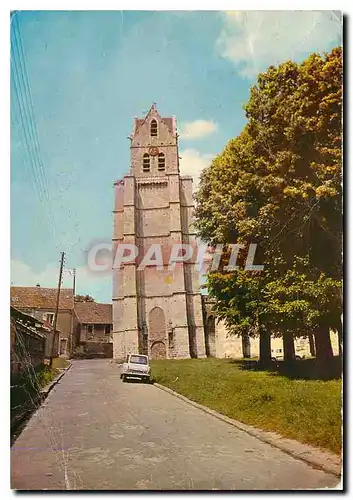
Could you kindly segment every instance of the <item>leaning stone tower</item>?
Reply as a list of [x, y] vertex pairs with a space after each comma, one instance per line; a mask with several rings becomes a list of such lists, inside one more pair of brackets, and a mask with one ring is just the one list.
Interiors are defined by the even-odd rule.
[[[131, 141], [131, 170], [123, 179], [115, 183], [115, 197], [113, 243], [115, 249], [122, 243], [136, 245], [138, 249], [138, 257], [113, 270], [113, 327], [114, 359], [121, 360], [130, 352], [146, 353], [152, 358], [174, 358], [205, 357], [205, 344], [199, 278], [196, 266], [196, 248], [192, 222], [193, 214], [192, 177], [179, 175], [178, 138], [175, 118], [162, 118], [153, 104], [146, 117], [141, 119], [135, 118]], [[194, 256], [185, 262], [177, 262], [172, 269], [169, 264], [170, 253], [174, 244], [189, 244], [195, 247]], [[162, 247], [163, 266], [150, 265], [139, 269], [143, 257], [155, 243]]]

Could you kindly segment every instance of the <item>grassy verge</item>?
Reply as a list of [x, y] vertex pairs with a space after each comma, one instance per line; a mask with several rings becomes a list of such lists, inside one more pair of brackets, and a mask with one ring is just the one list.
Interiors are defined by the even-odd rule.
[[217, 359], [161, 360], [152, 362], [152, 372], [154, 380], [197, 402], [217, 411], [229, 417], [265, 430], [277, 432], [284, 436], [338, 453], [341, 449], [341, 380], [322, 381], [318, 380], [296, 380], [265, 371], [249, 371], [241, 369], [240, 365], [229, 360]]
[[30, 367], [21, 374], [11, 379], [11, 391], [10, 395], [11, 417], [11, 427], [17, 426], [24, 416], [36, 409], [41, 400], [40, 394], [40, 390], [50, 383], [60, 372], [57, 368], [52, 368], [45, 366], [41, 366], [35, 370]]
[[11, 379], [11, 409], [19, 411], [21, 410], [21, 406], [28, 402], [34, 404], [37, 396], [39, 395], [39, 391], [47, 385], [60, 373], [58, 369], [45, 366], [40, 366], [38, 369], [34, 370], [30, 368], [19, 375]]
[[50, 367], [45, 367], [38, 371], [37, 375], [37, 379], [38, 389], [41, 389], [45, 387], [51, 382], [58, 376], [60, 372], [58, 368], [54, 367], [48, 368]]
[[62, 369], [66, 368], [69, 364], [67, 360], [63, 358], [59, 357], [55, 358], [53, 358], [52, 363], [52, 368], [57, 369]]

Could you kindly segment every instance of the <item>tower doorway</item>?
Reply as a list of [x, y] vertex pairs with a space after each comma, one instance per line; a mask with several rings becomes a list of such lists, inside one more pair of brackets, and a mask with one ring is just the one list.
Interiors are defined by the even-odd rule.
[[165, 359], [166, 357], [166, 348], [165, 343], [161, 341], [156, 341], [158, 342], [154, 342], [151, 346], [151, 358], [154, 359]]
[[166, 324], [164, 312], [161, 308], [156, 306], [150, 311], [149, 316], [149, 339], [151, 358], [154, 359], [165, 359], [167, 354], [166, 351]]

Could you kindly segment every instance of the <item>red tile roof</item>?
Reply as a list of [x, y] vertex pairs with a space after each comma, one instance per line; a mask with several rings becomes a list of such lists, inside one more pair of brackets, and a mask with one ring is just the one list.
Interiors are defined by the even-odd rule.
[[[56, 309], [57, 289], [55, 288], [29, 287], [21, 287], [11, 286], [11, 305], [18, 309], [24, 308], [33, 309]], [[62, 288], [60, 294], [59, 309], [63, 310], [74, 309], [74, 298], [73, 289]]]
[[33, 317], [18, 310], [11, 306], [10, 307], [11, 327], [14, 327], [15, 332], [17, 331], [17, 327], [20, 326], [24, 327], [26, 329], [26, 333], [30, 333], [34, 334], [39, 337], [44, 338], [46, 337], [45, 329], [46, 330], [44, 322], [40, 321]]
[[80, 323], [85, 324], [112, 324], [112, 304], [104, 304], [92, 302], [75, 302], [75, 312], [78, 319]]

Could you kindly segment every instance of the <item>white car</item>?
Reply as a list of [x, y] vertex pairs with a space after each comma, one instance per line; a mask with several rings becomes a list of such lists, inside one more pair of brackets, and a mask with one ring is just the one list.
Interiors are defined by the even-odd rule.
[[136, 378], [147, 382], [151, 382], [151, 369], [150, 369], [148, 356], [139, 354], [128, 354], [126, 360], [123, 364], [121, 368], [121, 372], [120, 377], [124, 383], [128, 378]]

